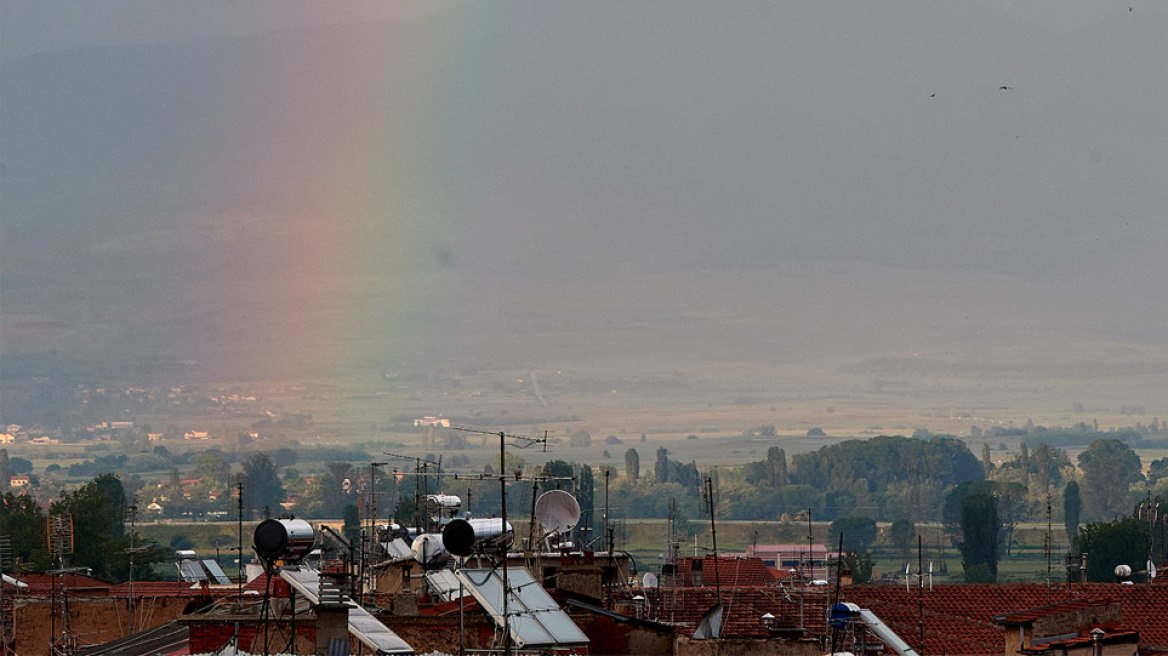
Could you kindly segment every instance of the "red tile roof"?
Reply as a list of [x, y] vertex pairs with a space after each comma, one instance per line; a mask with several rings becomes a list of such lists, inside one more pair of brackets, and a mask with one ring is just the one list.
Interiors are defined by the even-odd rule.
[[[28, 588], [20, 588], [20, 594], [35, 596], [50, 596], [54, 590], [60, 590], [62, 585], [61, 577], [56, 575], [28, 573], [19, 575], [18, 580], [26, 584]], [[63, 583], [69, 589], [71, 594], [100, 595], [107, 594], [112, 584], [90, 576], [79, 574], [65, 574]]]
[[[142, 596], [172, 596], [176, 597], [183, 596], [201, 596], [218, 592], [217, 596], [224, 596], [221, 587], [217, 590], [209, 588], [205, 589], [200, 585], [188, 582], [172, 581], [136, 581], [133, 585], [133, 592], [135, 597]], [[110, 596], [129, 596], [129, 583], [123, 583], [110, 588]], [[230, 590], [231, 595], [236, 593], [236, 589], [233, 585]]]
[[[773, 626], [778, 629], [794, 629], [803, 625], [811, 634], [822, 635], [825, 630], [825, 613], [829, 598], [825, 591], [809, 590], [802, 596], [802, 613], [800, 613], [800, 595], [797, 591], [787, 592], [777, 587], [742, 587], [734, 589], [723, 588], [720, 600], [724, 608], [722, 636], [729, 638], [765, 638], [771, 635], [770, 629], [763, 624], [762, 615], [769, 613], [774, 617]], [[659, 587], [630, 591], [645, 597], [642, 618], [676, 626], [679, 632], [692, 636], [704, 613], [718, 603], [718, 592], [712, 587], [693, 588], [689, 587], [670, 588]]]
[[1139, 631], [1141, 652], [1146, 648], [1168, 649], [1168, 622], [1164, 619], [1168, 604], [1168, 586], [1126, 585], [1099, 583], [1075, 584], [1068, 589], [1066, 585], [1048, 587], [1040, 583], [1013, 584], [959, 585], [937, 585], [919, 597], [915, 589], [907, 591], [903, 587], [871, 585], [844, 588], [841, 599], [868, 608], [905, 640], [916, 646], [921, 631], [917, 620], [923, 617], [927, 652], [960, 655], [1001, 654], [1004, 644], [1004, 629], [993, 622], [996, 617], [1054, 604], [1060, 600], [1083, 599], [1111, 599], [1121, 603], [1123, 629]]
[[[1028, 653], [1043, 652], [1052, 652], [1060, 654], [1066, 654], [1067, 650], [1088, 645], [1093, 642], [1092, 638], [1085, 629], [1077, 636], [1061, 640], [1052, 641], [1032, 646], [1024, 651]], [[1112, 630], [1106, 632], [1101, 640], [1102, 644], [1132, 644], [1136, 642], [1139, 634], [1135, 631]]]
[[1113, 601], [1110, 599], [1075, 599], [1030, 609], [999, 615], [994, 618], [995, 623], [1010, 625], [1031, 624], [1037, 619], [1083, 609], [1094, 606], [1105, 606]]
[[767, 567], [759, 558], [738, 556], [734, 557], [721, 556], [715, 560], [712, 555], [701, 558], [683, 558], [678, 562], [677, 585], [684, 587], [695, 587], [694, 573], [694, 561], [701, 561], [702, 579], [702, 586], [713, 587], [718, 580], [723, 588], [744, 587], [763, 587], [776, 585], [776, 579], [772, 569]]

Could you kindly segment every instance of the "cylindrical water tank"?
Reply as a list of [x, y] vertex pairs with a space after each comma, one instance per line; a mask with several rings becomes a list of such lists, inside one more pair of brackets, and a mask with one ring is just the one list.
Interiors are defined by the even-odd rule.
[[458, 556], [468, 556], [475, 552], [494, 551], [501, 551], [509, 548], [514, 539], [514, 532], [510, 522], [504, 523], [501, 518], [477, 518], [469, 520], [456, 519], [448, 524], [443, 531], [443, 538], [447, 550]]
[[428, 513], [434, 516], [442, 514], [453, 514], [457, 512], [461, 506], [461, 501], [460, 497], [453, 495], [446, 495], [437, 494], [425, 496], [424, 505]]
[[310, 552], [315, 541], [315, 533], [310, 524], [303, 520], [295, 519], [267, 519], [260, 523], [255, 530], [253, 537], [254, 548], [261, 558], [268, 560], [284, 559], [289, 560], [299, 560]]
[[414, 540], [411, 547], [416, 561], [425, 567], [444, 563], [448, 557], [441, 535], [430, 533], [419, 536]]

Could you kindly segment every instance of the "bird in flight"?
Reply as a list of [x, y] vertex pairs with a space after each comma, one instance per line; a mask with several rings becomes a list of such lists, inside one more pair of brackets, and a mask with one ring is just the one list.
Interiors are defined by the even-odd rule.
[[999, 90], [1004, 91], [1011, 90], [1014, 88], [1012, 87], [1003, 85], [999, 87]]

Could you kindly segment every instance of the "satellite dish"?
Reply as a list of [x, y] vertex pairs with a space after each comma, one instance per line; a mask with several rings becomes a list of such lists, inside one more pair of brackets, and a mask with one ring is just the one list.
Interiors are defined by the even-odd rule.
[[642, 588], [657, 588], [659, 583], [657, 576], [650, 572], [646, 572], [642, 578]]
[[1155, 565], [1152, 560], [1147, 560], [1147, 571], [1149, 580], [1154, 580], [1157, 575], [1157, 570]]
[[1132, 571], [1131, 567], [1125, 564], [1122, 564], [1115, 567], [1114, 573], [1117, 578], [1124, 579], [1128, 578], [1132, 575]]
[[442, 531], [442, 542], [448, 552], [457, 556], [466, 557], [474, 554], [475, 536], [475, 531], [469, 522], [463, 519], [454, 519], [445, 526]]
[[562, 490], [551, 490], [541, 495], [537, 500], [535, 506], [535, 515], [545, 530], [551, 532], [562, 533], [570, 530], [579, 522], [581, 511], [579, 503], [570, 493]]

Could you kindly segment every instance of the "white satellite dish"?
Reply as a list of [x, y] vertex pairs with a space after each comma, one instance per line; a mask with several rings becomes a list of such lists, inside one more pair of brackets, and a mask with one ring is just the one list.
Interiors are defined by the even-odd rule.
[[659, 584], [658, 577], [654, 574], [650, 572], [646, 572], [642, 578], [642, 587], [647, 589], [652, 588], [657, 588]]
[[563, 533], [569, 531], [577, 524], [580, 518], [581, 510], [578, 501], [568, 492], [561, 490], [551, 490], [541, 495], [537, 500], [535, 506], [535, 516], [547, 532]]
[[1149, 580], [1154, 580], [1157, 575], [1157, 570], [1155, 565], [1153, 561], [1149, 560], [1147, 562], [1147, 571]]

